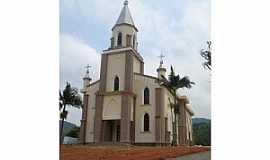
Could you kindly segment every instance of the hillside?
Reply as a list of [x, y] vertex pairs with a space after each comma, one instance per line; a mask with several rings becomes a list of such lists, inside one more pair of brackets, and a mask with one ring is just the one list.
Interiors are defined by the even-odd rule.
[[194, 124], [203, 123], [211, 123], [211, 120], [210, 119], [202, 118], [193, 118], [192, 121], [193, 126]]
[[[74, 124], [66, 121], [64, 121], [64, 127], [63, 131], [64, 135], [65, 135], [70, 132], [73, 128], [78, 127]], [[61, 123], [61, 119], [59, 122], [59, 131], [60, 133]]]
[[198, 145], [202, 145], [209, 146], [211, 145], [211, 120], [203, 118], [193, 118], [192, 120], [193, 132], [194, 144]]

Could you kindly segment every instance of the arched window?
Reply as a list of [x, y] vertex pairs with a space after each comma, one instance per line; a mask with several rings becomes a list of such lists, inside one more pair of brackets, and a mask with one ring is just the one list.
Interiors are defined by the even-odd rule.
[[144, 124], [144, 131], [149, 131], [149, 123], [150, 122], [149, 118], [150, 120], [149, 115], [148, 113], [145, 113], [144, 117], [144, 121], [143, 126]]
[[148, 87], [147, 86], [144, 90], [144, 104], [149, 104], [149, 102], [150, 92]]
[[114, 91], [119, 91], [119, 79], [117, 75], [114, 80]]
[[117, 46], [122, 46], [122, 33], [120, 33], [122, 32], [118, 33], [117, 44]]

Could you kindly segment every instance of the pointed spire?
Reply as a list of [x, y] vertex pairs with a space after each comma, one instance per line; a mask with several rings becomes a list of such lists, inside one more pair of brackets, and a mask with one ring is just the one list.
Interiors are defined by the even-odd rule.
[[89, 68], [90, 68], [92, 67], [88, 64], [85, 68], [86, 68], [86, 73], [84, 77], [84, 79], [91, 79], [89, 73]]
[[124, 24], [128, 24], [134, 27], [135, 27], [136, 31], [137, 29], [134, 24], [134, 22], [129, 9], [128, 6], [128, 1], [126, 0], [124, 2], [124, 7], [123, 7], [119, 17], [114, 27], [113, 28], [117, 25]]

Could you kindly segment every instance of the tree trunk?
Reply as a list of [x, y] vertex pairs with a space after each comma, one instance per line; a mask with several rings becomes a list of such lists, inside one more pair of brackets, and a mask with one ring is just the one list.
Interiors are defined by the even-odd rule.
[[176, 107], [177, 103], [175, 102], [177, 102], [176, 89], [174, 92], [174, 119], [173, 134], [173, 146], [176, 146], [177, 144], [177, 132], [176, 131], [177, 127], [176, 122], [177, 124], [176, 117]]
[[[61, 122], [60, 135], [60, 144], [64, 143], [63, 142], [64, 136], [63, 138], [63, 133], [64, 121], [65, 117], [63, 115]], [[66, 104], [64, 104], [63, 113], [65, 113], [66, 108]]]

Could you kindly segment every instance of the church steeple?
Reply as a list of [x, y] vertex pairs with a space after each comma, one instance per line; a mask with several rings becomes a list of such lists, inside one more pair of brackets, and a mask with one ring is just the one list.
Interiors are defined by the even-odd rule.
[[161, 58], [160, 59], [160, 64], [158, 70], [157, 68], [158, 77], [159, 79], [163, 79], [163, 75], [165, 78], [166, 74], [166, 68], [163, 67], [163, 58], [165, 57], [161, 52], [161, 55], [157, 57]]
[[83, 78], [83, 89], [86, 89], [90, 83], [92, 79], [90, 77], [89, 72], [89, 68], [92, 68], [90, 67], [92, 66], [88, 65], [84, 68], [86, 68], [86, 73], [84, 77]]
[[137, 50], [138, 43], [137, 42], [137, 34], [138, 30], [135, 25], [129, 9], [128, 6], [128, 1], [126, 0], [124, 1], [124, 5], [121, 11], [120, 15], [117, 20], [115, 25], [114, 25], [112, 29], [112, 33], [111, 44], [110, 49], [120, 48], [131, 47], [136, 50]]
[[137, 31], [136, 25], [135, 27], [134, 22], [128, 7], [128, 2], [129, 1], [125, 0], [124, 5], [124, 7], [123, 7], [119, 17], [114, 27], [113, 28], [118, 25], [125, 24], [126, 24], [133, 26]]

